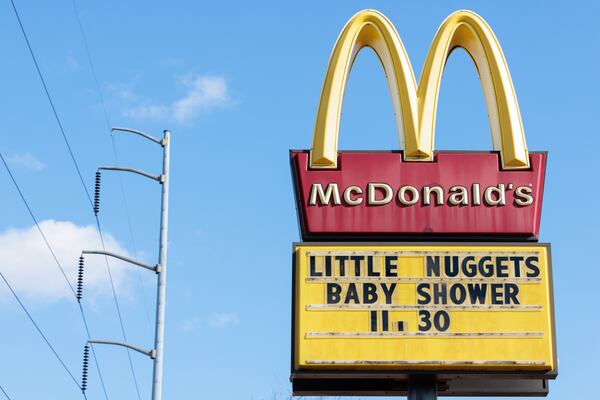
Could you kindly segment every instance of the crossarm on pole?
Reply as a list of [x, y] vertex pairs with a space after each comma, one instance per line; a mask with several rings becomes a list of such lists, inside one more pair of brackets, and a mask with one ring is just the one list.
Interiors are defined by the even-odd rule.
[[111, 131], [116, 132], [123, 132], [132, 133], [138, 135], [156, 143], [162, 146], [164, 146], [164, 141], [156, 138], [152, 136], [141, 131], [129, 128], [119, 127], [113, 127], [112, 126]]
[[164, 175], [153, 175], [147, 172], [137, 169], [128, 167], [112, 166], [101, 166], [97, 168], [99, 169], [97, 170], [103, 170], [122, 171], [135, 173], [140, 175], [157, 181], [161, 183], [163, 183], [164, 179]]
[[125, 342], [116, 341], [110, 340], [105, 340], [91, 339], [86, 342], [92, 344], [103, 344], [120, 346], [125, 347], [138, 352], [146, 355], [153, 359], [155, 358], [155, 349], [148, 350], [135, 346]]
[[81, 254], [94, 254], [110, 256], [124, 261], [144, 268], [156, 272], [160, 271], [159, 265], [152, 265], [133, 259], [129, 257], [118, 254], [112, 252], [100, 250], [83, 250]]

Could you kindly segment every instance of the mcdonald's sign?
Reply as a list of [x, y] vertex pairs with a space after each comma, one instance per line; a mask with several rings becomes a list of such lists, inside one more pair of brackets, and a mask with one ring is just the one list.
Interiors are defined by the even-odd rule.
[[[528, 151], [512, 81], [499, 43], [484, 19], [469, 11], [456, 11], [443, 22], [432, 42], [418, 86], [404, 46], [391, 22], [378, 11], [363, 10], [352, 17], [339, 35], [328, 67], [320, 99], [311, 149], [289, 151], [302, 241], [292, 246], [292, 382], [295, 395], [403, 395], [417, 379], [427, 379], [441, 395], [522, 396], [547, 395], [549, 381], [557, 376], [550, 245], [538, 242], [547, 153]], [[362, 47], [371, 47], [381, 60], [390, 89], [403, 151], [337, 151], [338, 135], [343, 94], [355, 58]], [[494, 151], [434, 151], [435, 121], [438, 95], [443, 69], [451, 51], [458, 47], [465, 49], [473, 60], [480, 77], [492, 130]]]
[[[499, 240], [536, 240], [538, 236], [547, 156], [545, 152], [528, 152], [518, 104], [509, 71], [500, 46], [492, 30], [482, 18], [470, 11], [458, 11], [449, 16], [438, 30], [426, 59], [421, 78], [417, 87], [411, 65], [399, 35], [389, 20], [378, 11], [364, 10], [351, 18], [337, 39], [326, 74], [318, 109], [312, 146], [311, 150], [290, 151], [299, 220], [303, 238], [309, 240], [338, 239], [413, 238], [495, 238]], [[405, 146], [402, 151], [337, 151], [341, 107], [347, 80], [357, 53], [364, 47], [371, 47], [380, 59], [386, 74], [397, 121], [400, 142]], [[473, 60], [480, 77], [491, 125], [494, 151], [434, 151], [435, 124], [437, 101], [444, 66], [451, 52], [458, 47], [465, 49]]]

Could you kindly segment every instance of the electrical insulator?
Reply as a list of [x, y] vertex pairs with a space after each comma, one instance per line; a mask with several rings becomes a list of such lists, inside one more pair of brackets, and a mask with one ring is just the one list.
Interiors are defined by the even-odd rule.
[[80, 255], [79, 260], [79, 266], [78, 271], [77, 286], [76, 297], [78, 302], [80, 302], [82, 298], [83, 285], [84, 263], [84, 257]]
[[81, 386], [81, 390], [85, 392], [87, 388], [88, 371], [89, 361], [89, 346], [87, 343], [84, 347], [83, 358], [82, 380]]
[[94, 213], [97, 215], [99, 211], [100, 201], [100, 197], [101, 177], [101, 173], [102, 172], [98, 171], [96, 172], [95, 181], [94, 204], [93, 209], [94, 209]]

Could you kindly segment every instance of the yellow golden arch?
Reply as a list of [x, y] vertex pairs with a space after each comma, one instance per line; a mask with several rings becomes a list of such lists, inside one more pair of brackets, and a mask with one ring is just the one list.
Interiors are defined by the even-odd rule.
[[328, 67], [319, 104], [309, 166], [313, 168], [336, 168], [339, 126], [342, 102], [347, 81], [356, 56], [363, 47], [371, 47], [379, 58], [385, 71], [394, 107], [400, 140], [404, 145], [404, 159], [410, 161], [433, 161], [433, 152], [437, 102], [443, 69], [450, 54], [457, 46], [465, 49], [473, 60], [479, 75], [489, 115], [494, 149], [500, 150], [503, 169], [529, 169], [529, 158], [518, 104], [509, 71], [500, 46], [492, 30], [482, 18], [473, 12], [461, 10], [450, 15], [442, 24], [435, 36], [426, 59], [418, 88], [410, 62], [400, 37], [391, 22], [380, 12], [373, 10], [363, 10], [352, 17], [345, 26], [337, 40]]

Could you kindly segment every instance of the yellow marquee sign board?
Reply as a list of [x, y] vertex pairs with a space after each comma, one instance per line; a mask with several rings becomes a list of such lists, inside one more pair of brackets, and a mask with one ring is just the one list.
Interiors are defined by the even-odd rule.
[[549, 376], [556, 371], [556, 360], [549, 244], [420, 244], [369, 244], [297, 243], [294, 247], [294, 369], [315, 371], [364, 369], [392, 371], [524, 372]]

